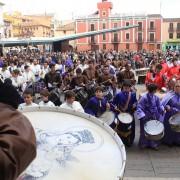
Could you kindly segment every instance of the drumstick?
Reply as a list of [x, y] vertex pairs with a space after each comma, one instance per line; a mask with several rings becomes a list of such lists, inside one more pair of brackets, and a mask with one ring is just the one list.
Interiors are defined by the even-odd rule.
[[121, 110], [116, 107], [118, 106], [116, 106], [111, 103], [109, 104], [112, 105], [114, 109], [120, 113], [122, 113], [122, 111]]

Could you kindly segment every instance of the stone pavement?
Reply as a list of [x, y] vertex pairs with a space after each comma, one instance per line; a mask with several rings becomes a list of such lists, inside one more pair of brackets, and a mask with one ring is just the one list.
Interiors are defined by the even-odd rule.
[[[137, 143], [138, 145], [139, 132], [139, 128], [137, 128], [135, 142], [132, 148], [126, 148], [127, 156], [126, 167], [124, 176], [125, 176], [124, 180], [148, 180], [160, 178], [160, 180], [165, 178], [169, 178], [169, 180], [173, 180], [173, 178], [179, 179], [180, 180], [180, 147], [173, 147], [171, 148], [167, 146], [161, 145], [159, 151], [157, 151], [150, 149], [146, 149], [142, 150], [138, 148]], [[133, 177], [138, 177], [136, 178], [131, 178]]]
[[146, 149], [142, 150], [138, 148], [139, 130], [139, 123], [137, 120], [136, 125], [136, 136], [135, 141], [133, 146], [129, 148], [126, 148], [127, 156], [126, 167], [125, 169], [124, 180], [180, 180], [180, 147], [171, 147], [171, 148], [167, 146], [161, 145], [159, 151], [157, 151], [150, 149]]

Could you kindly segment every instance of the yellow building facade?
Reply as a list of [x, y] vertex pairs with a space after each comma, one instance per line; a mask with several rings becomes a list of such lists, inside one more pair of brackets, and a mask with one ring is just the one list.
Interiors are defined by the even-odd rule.
[[10, 22], [11, 24], [12, 30], [11, 28], [12, 36], [13, 37], [23, 38], [38, 37], [48, 37], [52, 36], [51, 31], [51, 24], [53, 16], [49, 15], [29, 15], [31, 16], [23, 15], [18, 12], [14, 12], [16, 13], [10, 14], [4, 13], [3, 18], [4, 18], [4, 22]]
[[165, 18], [163, 19], [162, 30], [162, 38], [163, 44], [162, 46], [163, 50], [170, 49], [180, 49], [180, 18]]

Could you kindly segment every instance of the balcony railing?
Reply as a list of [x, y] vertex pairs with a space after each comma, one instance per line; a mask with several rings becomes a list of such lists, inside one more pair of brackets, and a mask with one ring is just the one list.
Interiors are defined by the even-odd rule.
[[141, 32], [145, 30], [143, 28], [139, 28], [139, 27], [135, 29], [139, 32]]
[[156, 31], [156, 28], [154, 27], [150, 27], [149, 26], [148, 31]]
[[156, 39], [148, 39], [148, 43], [155, 43], [156, 41]]
[[120, 39], [118, 38], [112, 38], [111, 41], [113, 43], [119, 43], [120, 41]]
[[143, 38], [139, 38], [135, 40], [137, 44], [138, 43], [143, 43], [144, 42]]
[[130, 42], [130, 39], [125, 39], [125, 42]]
[[168, 32], [174, 32], [174, 28], [173, 27], [169, 27], [168, 30]]
[[96, 44], [97, 42], [97, 40], [95, 39], [88, 39], [88, 43], [91, 44]]
[[89, 26], [88, 30], [89, 32], [94, 31], [98, 31], [95, 29], [91, 29]]
[[179, 34], [180, 30], [180, 27], [177, 27], [176, 29], [176, 33], [177, 31]]

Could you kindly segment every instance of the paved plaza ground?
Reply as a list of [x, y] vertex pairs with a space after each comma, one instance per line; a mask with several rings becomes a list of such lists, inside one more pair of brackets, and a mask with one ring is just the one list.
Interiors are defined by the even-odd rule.
[[[146, 149], [142, 150], [138, 148], [139, 130], [139, 123], [137, 120], [136, 125], [136, 136], [134, 145], [130, 148], [126, 148], [127, 155], [126, 170], [125, 168], [124, 180], [180, 180], [180, 147], [171, 147], [171, 148], [167, 146], [161, 145], [159, 151], [152, 150], [150, 149]], [[138, 86], [138, 93], [142, 90], [144, 90], [144, 86]]]

